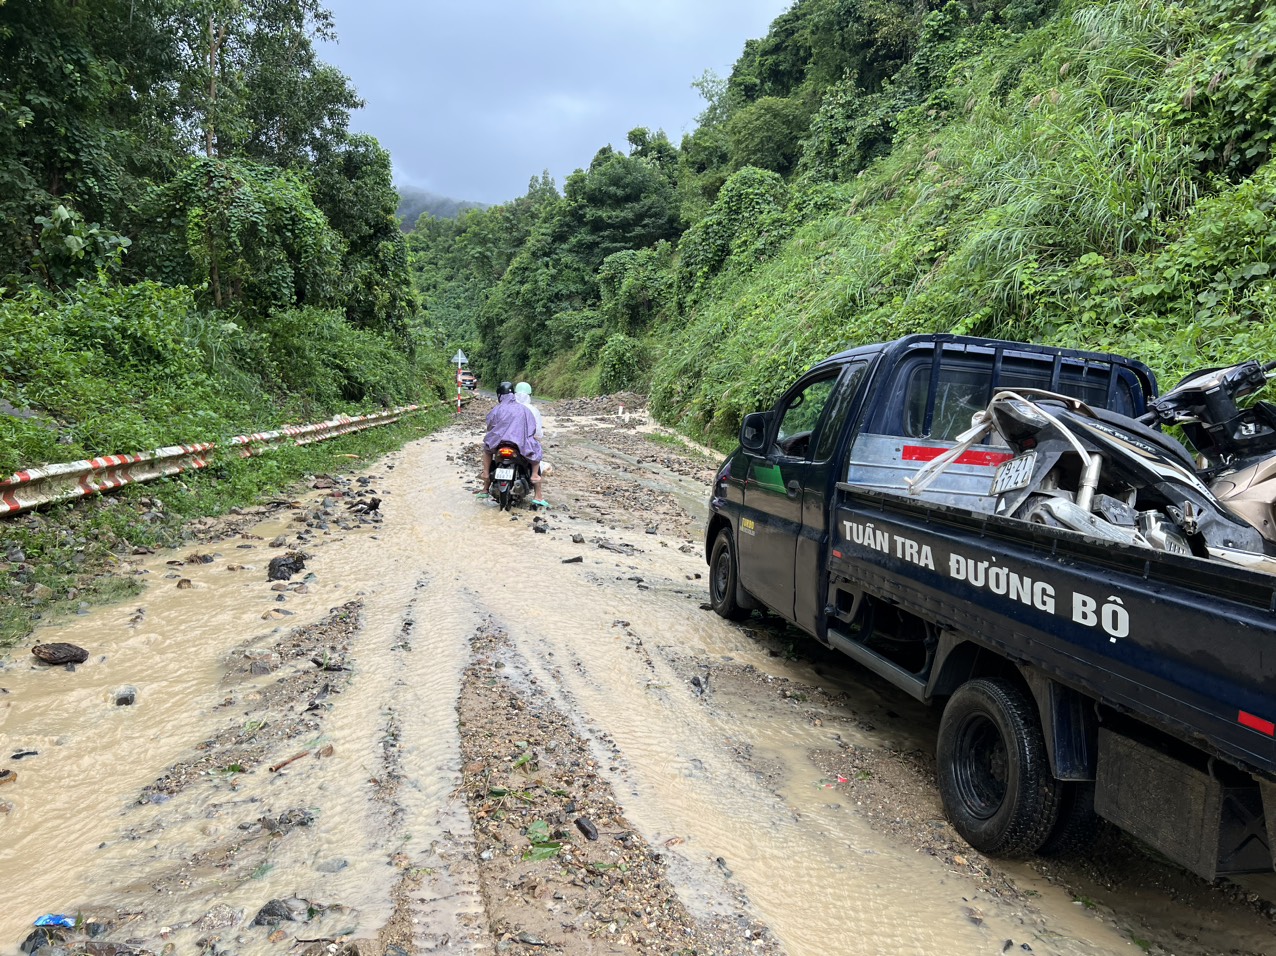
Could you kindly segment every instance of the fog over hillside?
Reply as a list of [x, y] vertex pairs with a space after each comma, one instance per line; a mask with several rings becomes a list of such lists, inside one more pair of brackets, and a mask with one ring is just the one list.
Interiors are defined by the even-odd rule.
[[426, 213], [438, 218], [455, 218], [466, 210], [486, 208], [487, 204], [444, 197], [409, 185], [401, 185], [396, 187], [400, 198], [396, 213], [405, 232], [411, 231], [420, 215]]

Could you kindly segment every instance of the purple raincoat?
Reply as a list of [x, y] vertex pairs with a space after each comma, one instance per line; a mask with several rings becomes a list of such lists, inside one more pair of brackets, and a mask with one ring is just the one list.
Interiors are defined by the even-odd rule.
[[499, 397], [497, 406], [487, 415], [487, 432], [484, 439], [484, 447], [491, 453], [503, 442], [507, 441], [516, 445], [523, 456], [533, 462], [539, 462], [543, 454], [541, 446], [534, 436], [536, 428], [536, 420], [530, 409], [516, 402], [513, 394], [508, 393]]

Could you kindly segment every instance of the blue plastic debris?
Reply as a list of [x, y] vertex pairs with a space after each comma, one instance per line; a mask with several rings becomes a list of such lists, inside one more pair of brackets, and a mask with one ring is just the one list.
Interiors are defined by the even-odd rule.
[[58, 914], [45, 914], [37, 919], [34, 924], [36, 927], [47, 926], [54, 926], [70, 928], [74, 928], [76, 922], [74, 917]]

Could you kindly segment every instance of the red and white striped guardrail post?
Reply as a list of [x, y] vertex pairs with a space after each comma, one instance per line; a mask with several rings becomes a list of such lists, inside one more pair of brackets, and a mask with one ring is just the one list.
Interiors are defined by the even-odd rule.
[[207, 467], [210, 451], [215, 447], [211, 442], [194, 445], [171, 446], [147, 452], [105, 456], [89, 460], [49, 465], [20, 471], [0, 483], [0, 516], [19, 513], [51, 502], [71, 500], [114, 489], [129, 484], [149, 481]]

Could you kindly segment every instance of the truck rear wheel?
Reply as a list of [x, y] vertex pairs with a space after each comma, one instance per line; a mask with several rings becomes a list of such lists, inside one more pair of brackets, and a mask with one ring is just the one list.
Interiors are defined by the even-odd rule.
[[749, 611], [741, 607], [736, 600], [736, 591], [738, 579], [738, 569], [731, 532], [724, 527], [715, 538], [710, 557], [709, 587], [710, 603], [714, 611], [723, 618], [730, 620], [741, 620], [748, 616]]
[[940, 794], [946, 813], [958, 832], [978, 851], [996, 856], [1021, 856], [1035, 853], [1051, 835], [1059, 816], [1059, 784], [1051, 774], [1043, 736], [1032, 699], [1015, 684], [1001, 679], [979, 678], [962, 685], [948, 701], [940, 725], [937, 754]]
[[1041, 856], [1061, 857], [1079, 854], [1090, 849], [1098, 836], [1100, 821], [1094, 810], [1095, 786], [1093, 782], [1083, 781], [1065, 781], [1060, 783], [1060, 808], [1057, 823], [1044, 844], [1037, 851]]

